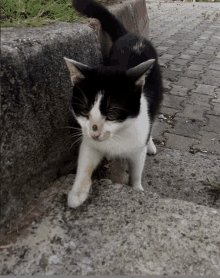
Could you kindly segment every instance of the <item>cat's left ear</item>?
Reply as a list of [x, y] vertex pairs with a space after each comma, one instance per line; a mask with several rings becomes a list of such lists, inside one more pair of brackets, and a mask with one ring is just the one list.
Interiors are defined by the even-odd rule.
[[142, 63], [137, 66], [133, 68], [130, 68], [126, 73], [126, 75], [134, 79], [135, 83], [135, 85], [142, 86], [144, 86], [146, 77], [149, 73], [153, 66], [155, 62], [155, 59], [151, 59], [147, 61]]
[[77, 80], [81, 79], [85, 79], [86, 73], [89, 71], [91, 71], [91, 68], [88, 66], [74, 60], [64, 57], [66, 63], [70, 73], [70, 78], [73, 85], [74, 85]]

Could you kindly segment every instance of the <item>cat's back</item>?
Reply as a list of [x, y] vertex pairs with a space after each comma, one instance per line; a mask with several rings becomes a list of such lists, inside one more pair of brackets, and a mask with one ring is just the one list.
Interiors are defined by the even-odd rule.
[[150, 59], [156, 59], [157, 61], [157, 54], [155, 49], [151, 43], [151, 42], [146, 39], [145, 38], [135, 34], [131, 33], [127, 33], [127, 34], [121, 37], [116, 41], [113, 43], [109, 56], [109, 65], [112, 66], [123, 66], [127, 69], [135, 66]]

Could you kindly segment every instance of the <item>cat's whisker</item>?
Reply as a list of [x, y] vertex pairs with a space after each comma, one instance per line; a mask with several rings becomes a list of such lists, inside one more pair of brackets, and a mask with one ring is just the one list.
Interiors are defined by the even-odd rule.
[[88, 103], [88, 100], [85, 95], [83, 91], [81, 89], [80, 91], [82, 94], [84, 98], [84, 100], [87, 106]]
[[74, 98], [78, 100], [84, 105], [86, 106], [88, 101], [87, 100], [86, 98], [86, 102], [82, 102], [84, 101], [80, 99], [73, 95], [73, 99]]
[[[130, 111], [126, 109], [121, 107], [113, 106], [115, 107], [111, 107], [109, 110], [111, 111], [112, 109], [114, 112], [114, 109], [118, 109], [123, 110], [127, 112], [128, 112]], [[117, 112], [117, 111], [116, 110], [116, 112]]]
[[79, 103], [74, 103], [76, 102], [72, 103], [73, 104], [81, 106], [85, 108], [87, 108], [87, 105]]
[[71, 140], [72, 140], [81, 136], [82, 136], [82, 134], [79, 134], [72, 136], [71, 135], [67, 138]]
[[67, 127], [61, 127], [59, 128], [64, 128], [77, 130], [81, 130], [81, 128], [77, 127], [65, 126]]
[[70, 149], [71, 150], [75, 144], [76, 146], [80, 141], [81, 143], [82, 137], [81, 135], [71, 146]]

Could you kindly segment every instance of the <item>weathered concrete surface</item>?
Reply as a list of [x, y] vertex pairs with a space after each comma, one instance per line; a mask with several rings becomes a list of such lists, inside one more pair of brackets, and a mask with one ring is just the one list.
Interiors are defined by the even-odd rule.
[[[93, 185], [92, 192], [88, 200], [79, 209], [71, 209], [66, 206], [66, 196], [73, 183], [74, 175], [60, 178], [53, 187], [53, 191], [46, 200], [52, 211], [40, 221], [33, 221], [26, 230], [21, 231], [21, 235], [17, 242], [5, 249], [0, 256], [3, 262], [0, 269], [1, 274], [19, 275], [24, 274], [34, 275], [39, 274], [104, 275], [172, 275], [176, 274], [189, 275], [220, 275], [220, 202], [215, 200], [215, 195], [207, 190], [208, 177], [213, 183], [220, 170], [220, 165], [216, 157], [204, 155], [199, 153], [195, 155], [174, 150], [160, 149], [156, 157], [148, 157], [144, 174], [144, 186], [145, 192], [138, 192], [125, 185], [117, 184], [111, 184], [110, 180], [96, 181]], [[5, 246], [11, 242], [4, 241]], [[57, 195], [55, 200], [51, 196]]]
[[94, 33], [89, 27], [73, 24], [60, 22], [49, 26], [44, 27], [16, 28], [2, 28], [1, 33], [1, 157], [1, 218], [0, 223], [2, 224], [10, 217], [17, 213], [22, 211], [23, 205], [48, 186], [47, 182], [53, 181], [58, 175], [71, 171], [76, 163], [76, 150], [70, 147], [73, 145], [69, 129], [64, 127], [70, 126], [73, 120], [69, 107], [70, 103], [70, 82], [69, 73], [63, 57], [73, 58], [91, 66], [101, 65], [102, 60], [99, 45]]

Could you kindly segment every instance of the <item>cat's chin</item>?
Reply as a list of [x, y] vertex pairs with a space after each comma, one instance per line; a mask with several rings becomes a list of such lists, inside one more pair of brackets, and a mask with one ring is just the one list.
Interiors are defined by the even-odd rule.
[[91, 136], [91, 140], [95, 141], [96, 142], [102, 142], [108, 140], [108, 138], [92, 138]]

